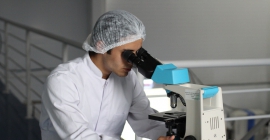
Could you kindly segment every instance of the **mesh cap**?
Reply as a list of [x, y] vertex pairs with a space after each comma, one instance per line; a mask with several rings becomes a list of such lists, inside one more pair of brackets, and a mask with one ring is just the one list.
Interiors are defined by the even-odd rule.
[[83, 45], [83, 49], [87, 51], [93, 51], [97, 53], [101, 53], [103, 54], [107, 52], [109, 50], [118, 46], [120, 46], [141, 39], [145, 40], [145, 28], [142, 22], [134, 15], [126, 11], [122, 10], [114, 10], [116, 11], [111, 11], [107, 12], [100, 17], [96, 23], [92, 31], [92, 32], [87, 38]]

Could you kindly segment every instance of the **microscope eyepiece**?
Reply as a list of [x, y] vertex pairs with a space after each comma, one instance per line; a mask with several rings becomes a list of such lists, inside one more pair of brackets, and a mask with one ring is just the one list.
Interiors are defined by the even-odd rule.
[[130, 63], [135, 64], [133, 65], [137, 66], [139, 72], [145, 77], [149, 79], [151, 79], [152, 75], [153, 74], [155, 69], [157, 65], [161, 65], [163, 63], [161, 63], [154, 58], [149, 54], [147, 52], [144, 48], [141, 47], [137, 52], [136, 55], [130, 50], [126, 50], [121, 54], [124, 59]]
[[122, 52], [122, 57], [127, 61], [130, 63], [131, 63], [137, 66], [141, 61], [139, 57], [136, 56], [133, 52], [129, 50], [124, 50], [126, 51]]

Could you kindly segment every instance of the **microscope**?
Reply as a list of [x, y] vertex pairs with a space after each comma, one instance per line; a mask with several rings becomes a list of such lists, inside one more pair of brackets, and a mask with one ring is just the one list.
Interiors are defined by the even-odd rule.
[[126, 50], [122, 53], [122, 57], [129, 62], [133, 64], [137, 67], [139, 72], [145, 77], [149, 79], [152, 79], [155, 83], [162, 84], [167, 93], [167, 95], [170, 99], [170, 105], [173, 109], [177, 107], [177, 99], [180, 99], [181, 103], [186, 107], [186, 112], [174, 111], [167, 111], [149, 115], [149, 119], [160, 121], [164, 122], [168, 130], [166, 135], [169, 136], [176, 135], [175, 140], [225, 140], [226, 136], [224, 112], [223, 108], [222, 91], [220, 87], [214, 86], [199, 85], [190, 83], [188, 69], [186, 68], [178, 68], [172, 64], [163, 64], [156, 59], [151, 56], [144, 48], [140, 48], [135, 55], [131, 50]]

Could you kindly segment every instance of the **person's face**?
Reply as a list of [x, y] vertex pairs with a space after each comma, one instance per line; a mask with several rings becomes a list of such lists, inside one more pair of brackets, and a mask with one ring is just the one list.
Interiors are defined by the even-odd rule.
[[127, 76], [128, 72], [131, 70], [132, 66], [132, 64], [128, 62], [121, 56], [122, 52], [126, 50], [130, 50], [134, 53], [142, 47], [142, 43], [143, 41], [144, 40], [140, 39], [133, 42], [116, 47], [111, 50], [111, 54], [106, 53], [102, 56], [104, 57], [103, 60], [104, 67], [107, 72], [113, 72], [117, 75], [121, 77]]

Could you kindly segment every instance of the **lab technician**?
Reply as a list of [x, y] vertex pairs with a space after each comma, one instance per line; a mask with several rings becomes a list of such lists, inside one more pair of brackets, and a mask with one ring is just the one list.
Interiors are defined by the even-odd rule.
[[44, 92], [42, 94], [42, 105], [40, 121], [40, 126], [43, 140], [56, 140], [65, 139], [69, 140], [73, 139], [80, 140], [119, 140], [126, 121], [126, 119], [138, 137], [139, 136], [155, 140], [173, 140], [174, 136], [170, 137], [165, 137], [166, 131], [165, 124], [148, 119], [148, 115], [156, 112], [150, 106], [149, 101], [145, 94], [142, 86], [138, 81], [135, 73], [132, 69], [132, 64], [128, 62], [121, 57], [121, 53], [125, 50], [132, 50], [134, 53], [142, 47], [142, 43], [145, 38], [145, 28], [142, 22], [135, 16], [127, 11], [119, 10], [107, 12], [100, 17], [96, 23], [91, 33], [87, 38], [83, 45], [83, 49], [88, 52], [84, 56], [60, 65], [50, 73], [47, 79]]

